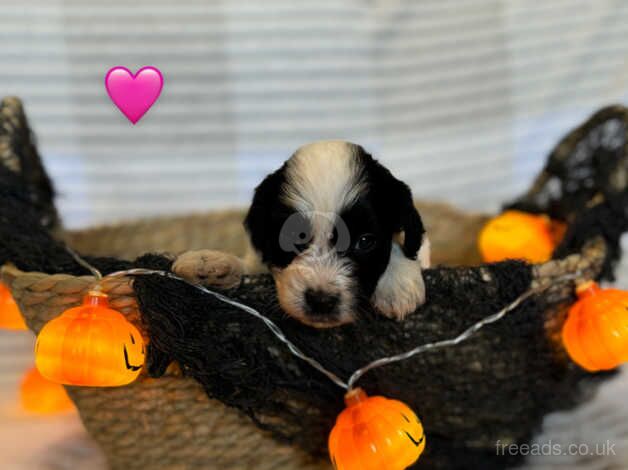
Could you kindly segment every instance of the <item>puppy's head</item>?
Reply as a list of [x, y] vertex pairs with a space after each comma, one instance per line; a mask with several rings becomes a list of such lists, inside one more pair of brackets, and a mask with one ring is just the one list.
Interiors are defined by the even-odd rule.
[[280, 305], [287, 313], [305, 323], [317, 327], [329, 327], [353, 321], [357, 306], [365, 299], [370, 300], [387, 315], [400, 317], [415, 309], [424, 297], [419, 263], [416, 258], [423, 241], [424, 229], [421, 219], [414, 206], [410, 189], [356, 144], [338, 141], [313, 143], [302, 147], [278, 170], [267, 177], [257, 188], [245, 224], [252, 243], [270, 269], [276, 283]]

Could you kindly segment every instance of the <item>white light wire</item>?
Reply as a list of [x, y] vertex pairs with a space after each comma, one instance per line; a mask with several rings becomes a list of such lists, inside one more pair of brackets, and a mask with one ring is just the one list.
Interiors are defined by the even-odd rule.
[[355, 371], [346, 382], [330, 371], [317, 361], [303, 353], [296, 345], [291, 342], [277, 325], [254, 308], [231, 299], [219, 293], [200, 285], [191, 283], [185, 279], [166, 271], [137, 268], [115, 272], [103, 277], [99, 271], [84, 260], [75, 252], [68, 248], [69, 251], [79, 264], [87, 269], [96, 277], [99, 282], [105, 278], [144, 275], [158, 275], [183, 282], [207, 294], [211, 295], [220, 301], [235, 307], [262, 321], [277, 338], [286, 345], [293, 355], [303, 360], [322, 373], [338, 386], [348, 391], [353, 389], [356, 383], [370, 370], [411, 358], [427, 351], [457, 345], [470, 338], [487, 325], [497, 322], [530, 297], [545, 290], [550, 287], [562, 282], [571, 281], [578, 278], [578, 273], [561, 276], [555, 279], [553, 283], [531, 288], [522, 294], [507, 306], [475, 323], [454, 338], [423, 344], [411, 350], [395, 355], [381, 358], [373, 361]]

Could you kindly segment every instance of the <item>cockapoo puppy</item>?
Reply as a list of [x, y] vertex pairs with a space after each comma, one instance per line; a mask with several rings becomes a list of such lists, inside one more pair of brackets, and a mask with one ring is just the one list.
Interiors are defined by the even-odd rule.
[[286, 313], [306, 324], [320, 328], [336, 326], [354, 321], [361, 302], [369, 302], [376, 310], [389, 317], [401, 319], [425, 302], [425, 289], [421, 270], [429, 266], [430, 248], [421, 218], [414, 205], [410, 188], [394, 176], [360, 146], [342, 141], [324, 141], [303, 146], [279, 169], [265, 178], [256, 189], [252, 203], [244, 222], [251, 244], [250, 253], [242, 260], [234, 256], [210, 250], [203, 250], [185, 253], [176, 260], [172, 270], [193, 281], [216, 287], [228, 287], [239, 281], [243, 273], [259, 272], [261, 266], [266, 266], [275, 280], [279, 304]]

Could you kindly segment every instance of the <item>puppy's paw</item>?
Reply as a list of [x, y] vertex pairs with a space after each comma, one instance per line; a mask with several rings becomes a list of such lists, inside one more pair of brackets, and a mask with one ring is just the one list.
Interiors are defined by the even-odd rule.
[[384, 315], [390, 318], [401, 320], [406, 316], [414, 311], [425, 302], [425, 287], [421, 270], [421, 264], [419, 260], [412, 260], [405, 257], [397, 245], [394, 245], [388, 267], [379, 280], [371, 300], [372, 305]]
[[385, 291], [376, 292], [372, 299], [372, 303], [375, 308], [384, 315], [390, 318], [400, 320], [404, 319], [407, 315], [412, 313], [425, 302], [425, 289], [422, 277], [418, 280], [409, 280], [406, 282], [401, 281], [400, 284]]
[[198, 250], [196, 251], [189, 251], [182, 254], [175, 260], [172, 269], [174, 273], [192, 283], [224, 289], [235, 287], [240, 284], [244, 271], [244, 266], [240, 258], [230, 254], [213, 250]]

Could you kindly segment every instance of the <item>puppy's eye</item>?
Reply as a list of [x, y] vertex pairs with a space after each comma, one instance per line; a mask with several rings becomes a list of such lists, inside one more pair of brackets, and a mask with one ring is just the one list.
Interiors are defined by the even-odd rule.
[[354, 246], [354, 249], [359, 252], [366, 252], [372, 250], [376, 246], [377, 240], [374, 234], [364, 234], [359, 237]]

